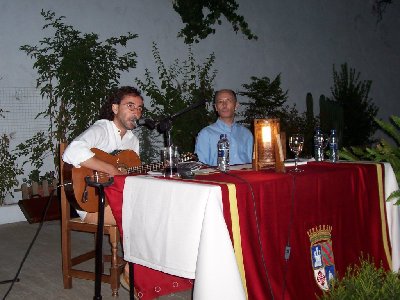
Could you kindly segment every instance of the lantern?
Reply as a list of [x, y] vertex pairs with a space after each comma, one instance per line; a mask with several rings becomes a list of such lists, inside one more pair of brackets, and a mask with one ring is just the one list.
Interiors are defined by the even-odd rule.
[[274, 169], [278, 172], [285, 172], [284, 161], [284, 148], [280, 133], [279, 119], [254, 119], [254, 138], [253, 161], [253, 169], [255, 170]]

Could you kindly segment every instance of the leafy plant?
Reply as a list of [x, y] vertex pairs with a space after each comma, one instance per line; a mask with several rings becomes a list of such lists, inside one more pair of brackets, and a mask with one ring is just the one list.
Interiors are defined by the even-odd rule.
[[[246, 89], [243, 91], [238, 91], [239, 95], [248, 97], [250, 101], [240, 104], [245, 107], [243, 112], [240, 114], [243, 118], [242, 123], [249, 128], [252, 128], [254, 119], [275, 118], [280, 118], [280, 130], [285, 132], [287, 137], [291, 134], [297, 132], [305, 132], [309, 126], [307, 122], [307, 118], [310, 118], [312, 112], [300, 114], [295, 105], [291, 106], [285, 104], [287, 100], [287, 91], [283, 91], [281, 87], [281, 77], [279, 73], [272, 81], [267, 77], [257, 78], [259, 77], [251, 77], [252, 82], [241, 85]], [[303, 155], [311, 155], [310, 149], [312, 149], [311, 141], [308, 141], [305, 145]], [[317, 121], [312, 116], [313, 124]]]
[[378, 269], [370, 259], [360, 259], [360, 265], [350, 266], [347, 270], [346, 275], [341, 279], [337, 279], [333, 280], [329, 292], [324, 293], [319, 299], [324, 300], [363, 299], [400, 299], [400, 278], [398, 274], [390, 271], [385, 271], [381, 265]]
[[[178, 37], [182, 37], [185, 39], [185, 43], [190, 44], [194, 42], [198, 43], [200, 39], [204, 39], [209, 35], [215, 33], [215, 29], [212, 27], [216, 22], [219, 26], [222, 24], [221, 17], [223, 14], [232, 25], [235, 32], [241, 31], [249, 40], [258, 38], [252, 33], [244, 19], [244, 17], [236, 13], [239, 6], [235, 0], [227, 0], [223, 1], [217, 0], [173, 0], [173, 9], [180, 15], [183, 23], [187, 25], [179, 32]], [[205, 12], [209, 12], [205, 17]]]
[[18, 185], [18, 181], [16, 178], [17, 176], [22, 174], [22, 169], [18, 167], [16, 162], [17, 156], [10, 151], [10, 140], [9, 135], [3, 134], [0, 139], [0, 158], [1, 162], [0, 175], [0, 206], [3, 205], [6, 195], [10, 193], [13, 198], [13, 195], [9, 192], [14, 186]]
[[[50, 148], [51, 150], [52, 144], [51, 146], [52, 141], [46, 136], [44, 132], [37, 132], [33, 137], [29, 139], [24, 142], [17, 145], [14, 151], [17, 156], [22, 157], [27, 157], [27, 159], [23, 162], [22, 166], [28, 163], [34, 168], [28, 176], [29, 180], [24, 181], [30, 183], [34, 181], [38, 182], [44, 179], [40, 174], [40, 170], [43, 165], [44, 159], [52, 154]], [[46, 174], [43, 176], [46, 177]]]
[[320, 115], [319, 113], [320, 125], [321, 131], [327, 134], [330, 134], [331, 130], [335, 128], [337, 136], [338, 137], [339, 145], [342, 145], [343, 136], [344, 120], [344, 114], [342, 105], [339, 102], [328, 99], [323, 95], [320, 95], [319, 101]]
[[83, 131], [97, 119], [100, 108], [104, 102], [109, 90], [118, 85], [121, 71], [126, 71], [136, 66], [136, 53], [128, 52], [122, 55], [118, 55], [118, 48], [127, 46], [127, 42], [137, 37], [135, 33], [108, 38], [104, 41], [99, 41], [98, 35], [94, 33], [88, 33], [84, 34], [63, 22], [64, 16], [56, 17], [54, 12], [41, 10], [41, 14], [46, 22], [42, 30], [49, 30], [51, 35], [41, 40], [38, 46], [23, 45], [19, 48], [35, 60], [34, 67], [38, 72], [37, 85], [40, 89], [42, 97], [49, 99], [49, 104], [46, 110], [37, 115], [49, 118], [50, 124], [47, 135], [48, 141], [44, 144], [49, 147], [55, 158], [55, 166], [58, 167], [58, 157], [55, 144], [61, 140], [70, 141]]
[[333, 100], [337, 102], [342, 106], [343, 110], [344, 125], [341, 142], [343, 147], [368, 145], [373, 142], [372, 137], [376, 130], [377, 126], [373, 119], [377, 116], [378, 109], [369, 97], [369, 93], [372, 82], [369, 80], [360, 81], [360, 72], [356, 73], [355, 69], [349, 68], [346, 63], [341, 65], [340, 72], [336, 71], [335, 66], [333, 66], [333, 74], [334, 86], [331, 88]]
[[[390, 122], [385, 122], [378, 119], [374, 119], [379, 126], [387, 135], [393, 139], [393, 144], [383, 139], [373, 147], [354, 147], [344, 148], [340, 150], [340, 158], [346, 159], [354, 161], [361, 160], [370, 160], [380, 162], [389, 162], [393, 168], [397, 181], [400, 185], [400, 124], [400, 118], [396, 116], [390, 116]], [[400, 204], [400, 189], [391, 194], [387, 200], [389, 200], [397, 198], [396, 206]]]
[[53, 181], [55, 178], [55, 172], [53, 171], [49, 171], [44, 173], [44, 175], [41, 175], [39, 170], [36, 169], [31, 172], [28, 177], [23, 179], [23, 182], [29, 184], [27, 185], [31, 185], [33, 181], [34, 182], [40, 183], [46, 180], [49, 184], [53, 183]]
[[259, 78], [254, 76], [250, 78], [252, 82], [248, 84], [243, 84], [245, 91], [238, 92], [239, 95], [248, 97], [252, 100], [247, 103], [241, 103], [245, 108], [244, 112], [241, 114], [244, 118], [242, 122], [249, 125], [252, 124], [254, 119], [270, 117], [282, 118], [286, 113], [283, 106], [287, 100], [287, 91], [284, 92], [281, 87], [281, 77], [279, 73], [272, 82], [268, 77]]
[[[172, 65], [167, 68], [163, 62], [156, 44], [154, 42], [152, 52], [157, 68], [159, 81], [158, 82], [147, 68], [145, 72], [144, 80], [137, 78], [135, 80], [139, 87], [151, 98], [150, 103], [150, 107], [146, 113], [155, 120], [162, 120], [171, 116], [187, 108], [191, 105], [203, 100], [212, 98], [214, 92], [213, 87], [213, 83], [216, 75], [216, 71], [212, 69], [215, 58], [214, 53], [210, 55], [203, 64], [197, 64], [190, 47], [189, 48], [188, 58], [181, 63], [177, 58]], [[210, 109], [203, 105], [195, 109], [181, 115], [173, 120], [171, 133], [172, 141], [183, 152], [193, 152], [196, 137], [198, 132], [212, 121], [214, 115]], [[153, 150], [157, 145], [154, 141], [148, 144]]]

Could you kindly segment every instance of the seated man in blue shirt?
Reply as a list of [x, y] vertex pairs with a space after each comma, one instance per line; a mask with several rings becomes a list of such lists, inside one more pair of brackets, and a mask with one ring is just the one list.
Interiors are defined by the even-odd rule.
[[239, 105], [234, 91], [227, 89], [222, 89], [224, 90], [217, 91], [214, 98], [215, 108], [219, 116], [218, 120], [214, 123], [202, 129], [199, 133], [196, 140], [195, 151], [200, 161], [208, 165], [213, 166], [217, 166], [217, 144], [221, 134], [226, 134], [230, 144], [230, 165], [252, 163], [253, 141], [252, 133], [248, 129], [234, 121], [235, 116], [235, 112]]

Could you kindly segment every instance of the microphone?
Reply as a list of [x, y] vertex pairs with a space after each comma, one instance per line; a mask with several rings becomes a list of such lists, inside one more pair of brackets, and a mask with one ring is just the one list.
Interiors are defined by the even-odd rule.
[[156, 125], [154, 121], [150, 119], [141, 119], [137, 120], [134, 120], [136, 127], [143, 126], [144, 126], [151, 130], [155, 129]]

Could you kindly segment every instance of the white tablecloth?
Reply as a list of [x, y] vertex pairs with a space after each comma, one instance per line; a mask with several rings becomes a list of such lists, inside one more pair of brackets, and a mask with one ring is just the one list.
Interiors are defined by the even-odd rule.
[[202, 300], [223, 299], [235, 300], [246, 299], [228, 230], [223, 215], [222, 206], [221, 191], [219, 186], [192, 183], [170, 180], [162, 180], [147, 176], [127, 177], [125, 184], [122, 219], [124, 246], [124, 256], [125, 260], [174, 275], [189, 278], [195, 278], [194, 293], [194, 298]]
[[[393, 200], [386, 203], [387, 222], [388, 222], [389, 233], [392, 249], [392, 270], [398, 272], [400, 265], [400, 210], [398, 205], [393, 205], [397, 200]], [[392, 192], [398, 190], [399, 188], [392, 166], [388, 163], [384, 163], [385, 169], [385, 199], [387, 199]]]

